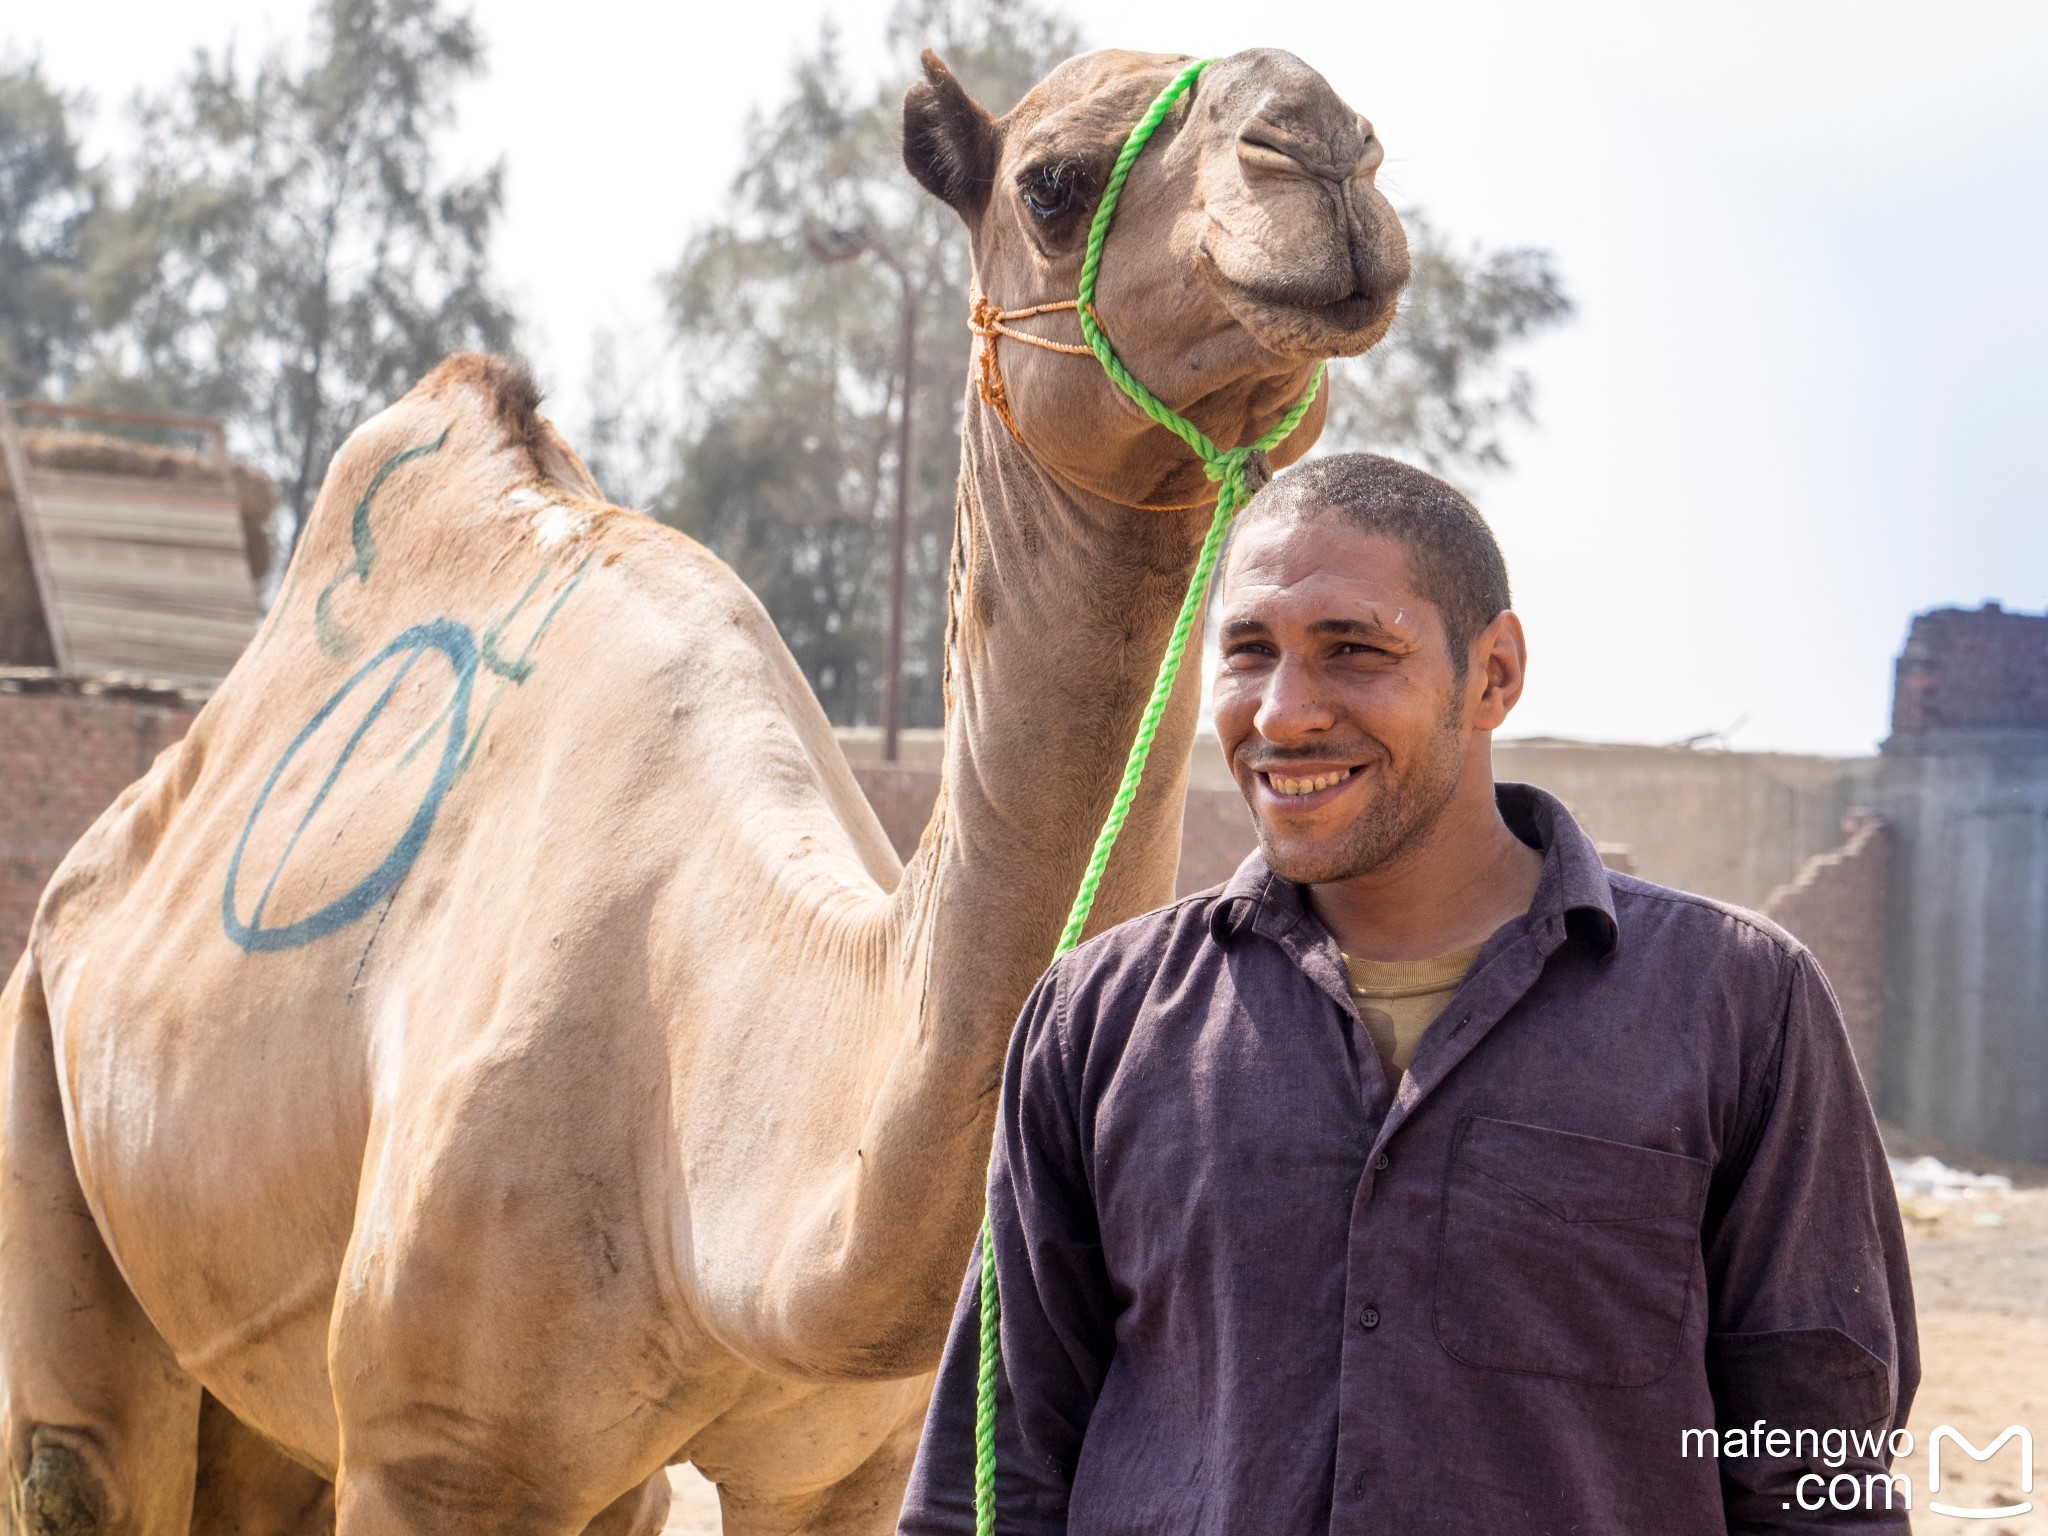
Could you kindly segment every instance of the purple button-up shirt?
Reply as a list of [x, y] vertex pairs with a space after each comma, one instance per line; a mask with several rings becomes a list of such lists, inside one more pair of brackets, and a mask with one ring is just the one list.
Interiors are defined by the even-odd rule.
[[[1525, 785], [1498, 786], [1503, 817], [1545, 860], [1530, 910], [1494, 932], [1393, 1094], [1349, 994], [1338, 946], [1294, 886], [1251, 857], [1229, 883], [1104, 933], [1052, 967], [1025, 1009], [1006, 1065], [990, 1190], [1001, 1312], [997, 1487], [1000, 1533], [1395, 1536], [1706, 1536], [1710, 1533], [1908, 1529], [1879, 1486], [1885, 1432], [1904, 1423], [1919, 1369], [1900, 1218], [1871, 1111], [1828, 985], [1803, 946], [1755, 914], [1609, 871], [1560, 801]], [[969, 1270], [899, 1527], [905, 1536], [972, 1532], [972, 1449], [979, 1308]], [[1820, 1486], [1847, 1473], [1875, 1510], [1814, 1508]], [[1787, 1431], [1752, 1454], [1699, 1432], [1756, 1427]]]

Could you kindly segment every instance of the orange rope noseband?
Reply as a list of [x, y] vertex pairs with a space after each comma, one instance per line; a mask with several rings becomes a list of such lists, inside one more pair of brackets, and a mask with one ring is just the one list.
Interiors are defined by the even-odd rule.
[[[982, 400], [992, 408], [1019, 444], [1028, 447], [1010, 409], [997, 350], [998, 339], [1004, 337], [1055, 352], [1093, 356], [1092, 348], [1085, 343], [1069, 344], [1014, 328], [1011, 322], [1030, 319], [1043, 314], [1079, 310], [1078, 298], [1001, 311], [978, 288], [971, 290], [970, 330], [981, 340], [977, 358], [977, 389]], [[1169, 512], [1203, 509], [1214, 504], [1214, 496], [1188, 503], [1168, 505], [1130, 502], [1085, 485], [1055, 468], [1055, 472], [1089, 494], [1133, 510]]]

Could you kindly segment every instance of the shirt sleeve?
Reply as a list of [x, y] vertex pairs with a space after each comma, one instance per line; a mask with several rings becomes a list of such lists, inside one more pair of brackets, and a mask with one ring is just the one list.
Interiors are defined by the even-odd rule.
[[[1724, 1452], [1721, 1470], [1728, 1531], [1744, 1536], [1846, 1530], [1908, 1532], [1903, 1486], [1891, 1511], [1880, 1482], [1889, 1468], [1888, 1431], [1904, 1425], [1919, 1378], [1917, 1338], [1902, 1224], [1885, 1154], [1833, 995], [1811, 955], [1802, 949], [1792, 959], [1774, 1067], [1754, 1101], [1747, 1150], [1717, 1175], [1704, 1242], [1710, 1311], [1708, 1365]], [[1845, 1472], [1877, 1494], [1851, 1514], [1832, 1509], [1820, 1490]], [[1728, 1456], [1731, 1429], [1749, 1433], [1751, 1456]]]
[[[1081, 1142], [1060, 985], [1058, 965], [1040, 983], [1023, 1012], [1006, 1062], [988, 1190], [998, 1283], [1001, 1349], [997, 1375], [996, 1494], [999, 1528], [1009, 1536], [1048, 1536], [1066, 1532], [1068, 1501], [1081, 1444], [1114, 1348], [1115, 1305], [1105, 1268]], [[898, 1528], [899, 1536], [969, 1536], [973, 1531], [974, 1438], [980, 1326], [980, 1245], [978, 1241], [954, 1314]]]

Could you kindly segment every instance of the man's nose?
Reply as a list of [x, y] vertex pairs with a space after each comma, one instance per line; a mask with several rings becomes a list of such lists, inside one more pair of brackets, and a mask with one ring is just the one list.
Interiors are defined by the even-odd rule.
[[1263, 738], [1276, 744], [1288, 744], [1331, 729], [1335, 721], [1334, 711], [1323, 697], [1309, 668], [1283, 657], [1267, 678], [1254, 719], [1254, 727]]

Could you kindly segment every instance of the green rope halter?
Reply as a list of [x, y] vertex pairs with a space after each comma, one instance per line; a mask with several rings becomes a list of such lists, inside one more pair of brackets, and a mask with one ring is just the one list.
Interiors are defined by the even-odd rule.
[[[1157, 424], [1174, 433], [1202, 459], [1206, 476], [1219, 487], [1215, 510], [1128, 756], [1119, 788], [1099, 833], [1053, 956], [1056, 961], [1078, 944], [1113, 849], [1136, 795], [1156, 733], [1170, 698], [1196, 616], [1201, 611], [1229, 521], [1252, 496], [1247, 481], [1250, 460], [1282, 443], [1306, 416], [1322, 384], [1324, 369], [1320, 363], [1303, 396], [1270, 431], [1250, 445], [1220, 450], [1198, 427], [1161, 402], [1123, 366], [1094, 316], [1094, 298], [1105, 242], [1122, 188], [1143, 149], [1173, 107], [1215, 59], [1210, 58], [1188, 65], [1164, 88], [1126, 138], [1094, 214], [1079, 283], [1077, 316], [1085, 340], [1110, 379]], [[977, 1536], [994, 1536], [996, 1376], [1000, 1350], [998, 1290], [990, 1220], [986, 1207], [981, 1230], [980, 1343], [975, 1440], [975, 1512]]]

